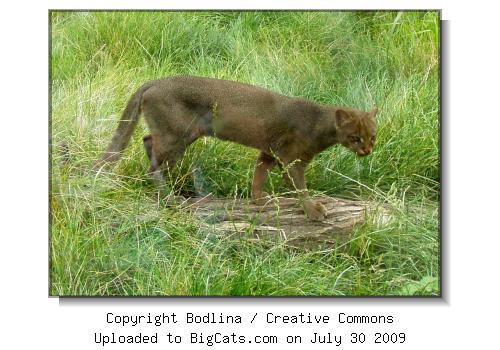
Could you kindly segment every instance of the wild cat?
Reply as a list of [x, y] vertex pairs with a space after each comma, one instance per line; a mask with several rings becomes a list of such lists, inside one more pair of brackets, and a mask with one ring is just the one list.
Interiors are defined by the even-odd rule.
[[361, 156], [370, 155], [375, 144], [377, 107], [368, 112], [351, 108], [318, 104], [301, 98], [285, 96], [260, 87], [238, 82], [203, 77], [185, 76], [176, 76], [147, 82], [132, 95], [123, 113], [117, 129], [107, 149], [94, 168], [99, 168], [108, 163], [117, 161], [128, 143], [141, 114], [143, 115], [151, 134], [144, 137], [144, 145], [151, 163], [149, 171], [159, 183], [163, 182], [162, 170], [166, 167], [173, 167], [191, 143], [202, 136], [210, 136], [255, 148], [260, 151], [252, 183], [252, 197], [258, 203], [262, 203], [265, 195], [263, 188], [268, 172], [276, 165], [286, 167], [287, 171], [283, 172], [285, 180], [297, 191], [306, 215], [313, 220], [323, 220], [326, 215], [326, 209], [322, 204], [310, 198], [307, 190], [304, 171], [315, 155], [335, 144], [340, 144]]

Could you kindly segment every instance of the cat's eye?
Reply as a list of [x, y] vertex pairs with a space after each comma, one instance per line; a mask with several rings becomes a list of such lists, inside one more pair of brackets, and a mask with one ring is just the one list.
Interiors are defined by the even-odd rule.
[[362, 140], [359, 136], [351, 135], [350, 137], [351, 141], [358, 143], [361, 143], [362, 141]]

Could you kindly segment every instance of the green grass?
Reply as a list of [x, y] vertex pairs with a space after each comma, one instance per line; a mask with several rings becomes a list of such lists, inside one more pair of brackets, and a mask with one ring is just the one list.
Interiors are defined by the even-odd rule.
[[[51, 16], [52, 140], [50, 290], [51, 295], [421, 295], [439, 295], [439, 17], [437, 12], [53, 12]], [[361, 159], [341, 147], [333, 147], [318, 155], [306, 172], [310, 190], [336, 196], [379, 201], [390, 207], [395, 219], [383, 227], [369, 223], [358, 229], [343, 247], [318, 251], [301, 251], [247, 241], [216, 239], [201, 228], [199, 219], [179, 208], [166, 206], [156, 200], [154, 185], [146, 177], [148, 162], [142, 148], [141, 138], [147, 131], [142, 121], [121, 161], [110, 171], [97, 175], [89, 170], [109, 141], [128, 98], [144, 81], [178, 74], [187, 74], [223, 78], [256, 84], [288, 95], [299, 96], [322, 103], [345, 105], [368, 110], [375, 104], [379, 107], [377, 144], [373, 155]], [[221, 197], [248, 197], [257, 151], [214, 139], [204, 139], [192, 145], [169, 181], [176, 191], [213, 193]], [[276, 170], [267, 186], [269, 191], [282, 194], [286, 189]], [[70, 161], [64, 165], [58, 146], [63, 142], [70, 148]], [[196, 174], [196, 188], [188, 173]]]

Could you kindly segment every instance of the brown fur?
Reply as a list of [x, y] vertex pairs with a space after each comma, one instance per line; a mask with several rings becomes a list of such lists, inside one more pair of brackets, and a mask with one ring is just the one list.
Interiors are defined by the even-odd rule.
[[150, 171], [158, 182], [162, 184], [161, 165], [172, 167], [192, 142], [203, 136], [212, 136], [255, 148], [261, 151], [256, 167], [252, 187], [252, 197], [260, 203], [265, 194], [262, 190], [268, 172], [277, 164], [284, 167], [285, 178], [299, 193], [305, 212], [310, 218], [318, 220], [325, 218], [326, 210], [322, 205], [309, 199], [303, 171], [315, 155], [332, 145], [339, 143], [362, 156], [370, 154], [374, 145], [376, 128], [375, 121], [376, 110], [365, 112], [350, 108], [322, 105], [299, 98], [285, 96], [259, 87], [231, 81], [189, 76], [178, 76], [145, 83], [130, 99], [109, 147], [95, 167], [99, 168], [106, 163], [116, 161], [127, 144], [140, 115], [142, 113], [151, 132], [144, 140], [144, 145], [151, 161]]

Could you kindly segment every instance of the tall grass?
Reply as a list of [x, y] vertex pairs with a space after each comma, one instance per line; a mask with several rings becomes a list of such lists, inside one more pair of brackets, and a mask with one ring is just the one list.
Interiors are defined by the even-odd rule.
[[[438, 293], [439, 261], [438, 217], [439, 187], [439, 20], [437, 12], [267, 12], [51, 12], [52, 129], [51, 294], [60, 295], [432, 295]], [[303, 97], [321, 103], [350, 106], [368, 110], [374, 105], [379, 106], [377, 144], [373, 155], [361, 159], [341, 147], [333, 147], [319, 154], [307, 170], [309, 189], [330, 195], [376, 200], [390, 206], [396, 214], [394, 220], [382, 228], [370, 223], [359, 229], [343, 249], [319, 251], [292, 251], [280, 245], [270, 247], [253, 243], [210, 239], [196, 218], [176, 207], [168, 207], [157, 201], [154, 187], [145, 175], [148, 165], [140, 138], [148, 132], [142, 122], [122, 159], [113, 170], [97, 175], [88, 170], [109, 141], [128, 97], [145, 81], [177, 74], [187, 74], [236, 80], [262, 86], [284, 94]], [[203, 139], [192, 145], [169, 180], [178, 193], [210, 193], [223, 197], [248, 197], [257, 151], [214, 139]], [[276, 171], [267, 185], [270, 192], [283, 193], [286, 189]], [[69, 146], [70, 160], [65, 162], [58, 146], [64, 143]]]

